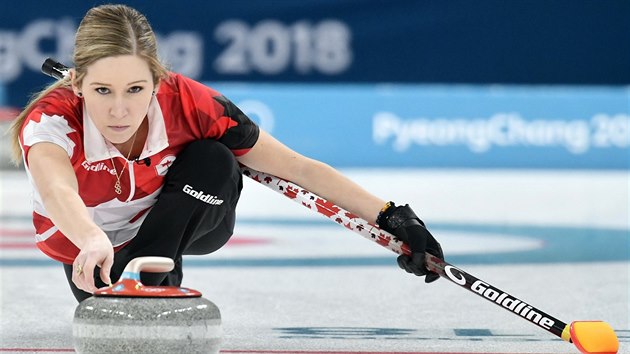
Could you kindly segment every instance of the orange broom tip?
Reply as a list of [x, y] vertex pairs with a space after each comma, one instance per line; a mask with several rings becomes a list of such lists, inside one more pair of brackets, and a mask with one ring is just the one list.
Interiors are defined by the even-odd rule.
[[608, 323], [601, 321], [573, 321], [570, 326], [570, 332], [571, 340], [582, 353], [587, 354], [617, 354], [619, 347], [618, 339], [613, 329]]

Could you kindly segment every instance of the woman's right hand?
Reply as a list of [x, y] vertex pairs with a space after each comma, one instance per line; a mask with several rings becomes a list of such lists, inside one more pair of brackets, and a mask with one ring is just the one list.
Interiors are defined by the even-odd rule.
[[100, 231], [91, 237], [86, 238], [80, 252], [75, 259], [73, 263], [73, 270], [72, 281], [78, 288], [89, 293], [93, 293], [97, 290], [94, 279], [94, 271], [96, 266], [100, 267], [100, 277], [103, 282], [107, 284], [111, 284], [110, 273], [113, 264], [114, 254], [113, 247], [107, 236], [103, 231], [99, 230]]

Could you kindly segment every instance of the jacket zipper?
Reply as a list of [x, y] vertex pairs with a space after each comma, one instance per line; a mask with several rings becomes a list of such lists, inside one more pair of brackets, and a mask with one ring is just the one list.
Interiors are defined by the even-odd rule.
[[127, 202], [131, 201], [135, 194], [135, 177], [133, 167], [134, 161], [132, 161], [126, 160], [126, 161], [128, 165], [127, 169], [129, 174], [130, 186], [130, 192], [128, 197], [126, 201], [124, 202], [128, 203]]

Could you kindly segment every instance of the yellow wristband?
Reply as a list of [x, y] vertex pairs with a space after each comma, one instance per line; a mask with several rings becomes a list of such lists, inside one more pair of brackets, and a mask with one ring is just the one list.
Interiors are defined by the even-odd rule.
[[382, 224], [383, 220], [381, 220], [384, 214], [390, 207], [395, 206], [395, 205], [392, 201], [388, 201], [383, 207], [380, 211], [377, 217], [376, 221], [378, 225], [383, 226]]
[[381, 209], [379, 214], [382, 214], [388, 210], [386, 209], [389, 209], [392, 205], [392, 203], [393, 202], [389, 201], [381, 208], [383, 209]]

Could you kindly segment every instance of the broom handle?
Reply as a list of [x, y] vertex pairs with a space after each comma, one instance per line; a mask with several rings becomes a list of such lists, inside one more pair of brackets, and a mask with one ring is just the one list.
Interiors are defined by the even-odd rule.
[[[390, 233], [348, 211], [289, 181], [244, 166], [242, 170], [243, 174], [265, 186], [304, 206], [325, 216], [336, 223], [398, 254], [411, 255], [409, 247]], [[571, 343], [570, 326], [546, 313], [509, 294], [426, 252], [426, 266], [429, 271], [436, 273], [458, 285], [511, 312], [566, 341]]]

